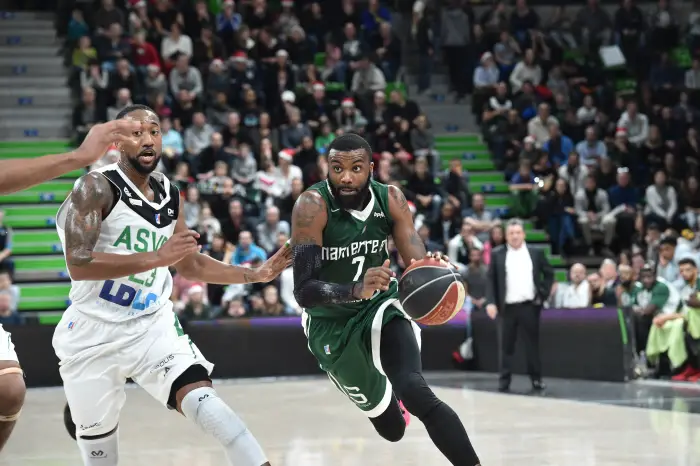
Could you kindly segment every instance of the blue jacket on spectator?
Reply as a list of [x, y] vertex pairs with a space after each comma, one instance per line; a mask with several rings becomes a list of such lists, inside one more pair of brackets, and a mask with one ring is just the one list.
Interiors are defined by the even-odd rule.
[[568, 155], [575, 149], [572, 140], [568, 137], [561, 134], [559, 147], [554, 147], [551, 139], [545, 142], [543, 146], [543, 151], [549, 155], [549, 159], [552, 164], [563, 165], [567, 163]]
[[90, 30], [88, 26], [85, 22], [80, 22], [72, 18], [68, 26], [68, 32], [67, 37], [71, 40], [77, 42], [81, 37], [86, 36], [90, 36]]
[[363, 29], [368, 32], [373, 32], [378, 30], [380, 21], [379, 20], [390, 22], [391, 16], [389, 10], [383, 6], [379, 6], [377, 10], [376, 14], [374, 14], [368, 10], [364, 11], [361, 16]]
[[178, 131], [172, 129], [162, 135], [162, 144], [163, 148], [171, 148], [177, 155], [184, 154], [185, 150], [182, 137]]
[[232, 265], [238, 266], [252, 263], [256, 258], [264, 261], [267, 259], [267, 255], [265, 251], [260, 247], [252, 243], [246, 251], [239, 247], [235, 251], [232, 257]]
[[219, 13], [216, 18], [216, 28], [217, 32], [222, 32], [228, 30], [235, 32], [240, 28], [243, 23], [241, 15], [236, 12], [230, 19], [225, 17], [224, 13]]
[[17, 312], [13, 312], [8, 316], [4, 317], [0, 317], [0, 325], [18, 326], [24, 324], [24, 317]]
[[638, 205], [640, 198], [638, 191], [635, 187], [631, 186], [622, 187], [616, 184], [609, 189], [609, 199], [611, 210], [623, 204], [634, 208]]

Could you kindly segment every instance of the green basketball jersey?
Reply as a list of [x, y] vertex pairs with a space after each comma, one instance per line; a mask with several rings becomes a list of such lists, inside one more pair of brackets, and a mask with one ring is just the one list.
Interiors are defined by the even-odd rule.
[[[370, 188], [371, 198], [368, 204], [362, 211], [346, 210], [341, 207], [334, 198], [327, 181], [320, 182], [308, 188], [318, 192], [326, 202], [328, 221], [323, 233], [322, 258], [322, 266], [319, 281], [341, 284], [347, 284], [361, 280], [368, 269], [381, 266], [388, 257], [388, 238], [392, 233], [392, 223], [389, 211], [388, 186], [370, 179]], [[372, 298], [342, 304], [313, 307], [305, 310], [311, 317], [350, 318], [368, 306], [372, 302], [395, 297], [398, 290], [398, 282], [393, 279], [389, 290], [376, 293]]]
[[636, 281], [631, 285], [629, 290], [623, 290], [620, 296], [620, 307], [630, 307], [636, 305], [637, 303], [636, 299], [639, 292], [643, 290], [643, 285], [638, 281]]

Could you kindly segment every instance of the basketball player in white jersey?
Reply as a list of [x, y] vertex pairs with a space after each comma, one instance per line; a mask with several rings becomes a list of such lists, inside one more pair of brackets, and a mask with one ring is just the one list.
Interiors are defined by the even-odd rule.
[[[84, 168], [102, 157], [112, 143], [122, 141], [126, 137], [131, 137], [133, 131], [142, 125], [138, 122], [122, 120], [93, 126], [79, 149], [70, 152], [27, 159], [23, 158], [0, 161], [0, 195], [19, 191], [55, 178], [72, 171]], [[26, 391], [22, 370], [9, 333], [0, 324], [0, 451], [4, 447], [20, 415]]]
[[60, 361], [60, 371], [76, 430], [78, 446], [85, 466], [114, 466], [118, 464], [118, 421], [125, 399], [125, 379], [131, 378], [162, 404], [178, 411], [221, 443], [231, 464], [238, 466], [270, 466], [261, 447], [238, 416], [219, 398], [209, 378], [213, 365], [205, 359], [180, 326], [171, 302], [172, 280], [168, 267], [172, 266], [187, 279], [219, 284], [264, 282], [274, 279], [291, 263], [290, 248], [284, 247], [257, 270], [227, 265], [198, 252], [197, 234], [185, 226], [178, 189], [163, 175], [154, 171], [161, 154], [160, 120], [150, 108], [136, 104], [121, 111], [118, 117], [142, 122], [142, 129], [135, 131], [131, 139], [117, 144], [122, 156], [117, 163], [103, 167], [82, 177], [60, 209], [56, 221], [72, 282], [69, 306], [56, 329], [53, 344]]

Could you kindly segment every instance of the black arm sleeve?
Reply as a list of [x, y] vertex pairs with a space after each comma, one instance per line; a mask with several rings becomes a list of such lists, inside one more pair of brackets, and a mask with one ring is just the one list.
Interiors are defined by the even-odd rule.
[[303, 244], [293, 246], [294, 295], [298, 304], [304, 308], [308, 308], [330, 304], [340, 304], [358, 300], [352, 293], [356, 283], [340, 284], [325, 282], [316, 279], [322, 266], [322, 250], [321, 246], [309, 244]]

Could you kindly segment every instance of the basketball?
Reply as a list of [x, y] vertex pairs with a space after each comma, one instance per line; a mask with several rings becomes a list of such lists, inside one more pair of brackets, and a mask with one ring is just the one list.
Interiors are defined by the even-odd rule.
[[465, 299], [465, 290], [460, 277], [446, 262], [431, 258], [427, 258], [416, 261], [405, 270], [399, 282], [399, 291], [400, 301], [406, 313], [417, 323], [428, 325], [441, 325], [449, 321], [462, 309]]

